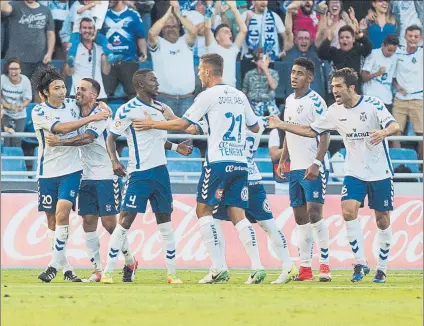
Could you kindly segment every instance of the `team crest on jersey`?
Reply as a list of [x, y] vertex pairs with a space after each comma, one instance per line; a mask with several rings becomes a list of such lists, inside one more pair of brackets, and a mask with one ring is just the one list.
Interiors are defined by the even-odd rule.
[[71, 190], [70, 192], [70, 196], [73, 197], [75, 197], [75, 191]]
[[417, 61], [415, 57], [412, 58], [412, 62], [414, 65]]
[[116, 120], [115, 123], [115, 127], [118, 129], [120, 129], [122, 125], [122, 122], [120, 120]]
[[300, 114], [303, 110], [304, 109], [303, 105], [300, 105], [297, 109], [297, 113]]
[[389, 201], [388, 200], [384, 200], [384, 207], [388, 207], [389, 203]]
[[216, 199], [221, 200], [221, 199], [223, 195], [223, 189], [217, 189], [216, 193], [215, 194]]
[[360, 120], [363, 122], [365, 122], [367, 120], [367, 116], [365, 112], [361, 112], [360, 116]]
[[268, 213], [271, 213], [271, 209], [268, 201], [267, 198], [263, 201], [263, 210]]
[[111, 211], [111, 206], [112, 205], [108, 204], [106, 206], [106, 211], [109, 212]]
[[243, 187], [242, 191], [241, 192], [241, 199], [244, 201], [248, 201], [248, 189], [247, 187]]
[[314, 191], [313, 194], [313, 198], [317, 199], [318, 197], [319, 199], [319, 192], [318, 191]]
[[71, 109], [71, 114], [75, 119], [77, 116], [77, 114], [75, 110], [73, 109]]

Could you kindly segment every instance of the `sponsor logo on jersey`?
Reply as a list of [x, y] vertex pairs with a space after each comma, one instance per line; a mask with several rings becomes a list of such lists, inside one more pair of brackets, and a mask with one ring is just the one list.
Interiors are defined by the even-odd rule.
[[248, 168], [245, 166], [229, 165], [225, 167], [225, 172], [230, 173], [236, 171], [248, 171]]
[[298, 109], [297, 107], [297, 112], [298, 114], [302, 113], [303, 109], [304, 109], [303, 105], [299, 105]]
[[365, 112], [361, 112], [360, 116], [360, 120], [363, 122], [365, 122], [367, 120], [367, 116]]
[[114, 126], [118, 129], [120, 129], [122, 125], [122, 122], [119, 120], [116, 120], [114, 125], [116, 125]]
[[314, 191], [313, 194], [313, 198], [317, 199], [318, 197], [319, 199], [319, 192], [318, 191]]
[[357, 132], [357, 129], [355, 128], [353, 128], [353, 132], [351, 133], [346, 133], [346, 138], [350, 139], [351, 140], [362, 140], [370, 136], [370, 133], [368, 132]]
[[267, 198], [263, 201], [263, 210], [268, 213], [271, 213], [272, 212], [270, 206], [270, 205]]

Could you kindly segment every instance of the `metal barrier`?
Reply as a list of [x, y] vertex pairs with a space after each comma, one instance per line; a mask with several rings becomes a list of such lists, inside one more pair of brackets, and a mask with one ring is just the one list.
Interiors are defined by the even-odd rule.
[[[13, 176], [26, 176], [30, 179], [9, 179], [17, 182], [24, 181], [35, 181], [36, 171], [1, 171], [2, 177]], [[197, 183], [197, 180], [189, 178], [200, 177], [201, 172], [170, 172], [170, 177], [182, 177], [182, 180], [175, 180], [175, 182], [190, 183]], [[168, 140], [184, 140], [189, 139], [207, 140], [207, 136], [203, 135], [173, 134], [168, 134]], [[416, 136], [392, 136], [387, 138], [389, 140], [418, 142], [423, 140], [422, 137]], [[423, 173], [396, 173], [394, 178], [413, 179], [423, 179]], [[0, 160], [13, 160], [36, 161], [38, 157], [34, 156], [2, 156]], [[2, 132], [0, 136], [5, 137], [34, 138], [36, 133], [25, 133], [23, 132], [11, 134]], [[204, 158], [185, 158], [168, 157], [168, 161], [194, 161], [205, 162]], [[399, 164], [423, 164], [423, 160], [392, 160], [392, 163]], [[340, 184], [340, 182], [331, 180], [331, 178], [344, 178], [343, 174], [330, 173], [329, 184]], [[269, 162], [271, 165], [271, 160], [268, 158], [256, 158], [255, 162]], [[336, 141], [341, 141], [343, 140], [342, 136], [331, 135], [331, 140]], [[261, 173], [264, 178], [273, 179], [273, 174], [271, 173]], [[268, 135], [261, 135], [261, 141], [268, 141], [269, 137]], [[345, 160], [334, 160], [333, 158], [332, 163], [341, 163]], [[271, 184], [275, 181], [269, 180], [263, 182], [266, 184]], [[122, 157], [121, 161], [127, 161], [128, 157]], [[125, 137], [121, 137], [120, 140], [125, 140]]]

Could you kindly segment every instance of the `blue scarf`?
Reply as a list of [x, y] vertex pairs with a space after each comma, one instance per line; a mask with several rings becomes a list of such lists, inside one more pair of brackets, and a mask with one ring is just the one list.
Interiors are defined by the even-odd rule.
[[262, 22], [262, 26], [259, 26], [258, 20], [256, 19], [255, 15], [250, 19], [248, 27], [248, 32], [246, 38], [246, 43], [250, 51], [254, 51], [261, 47], [263, 42], [264, 54], [268, 53], [271, 59], [275, 60], [278, 56], [279, 51], [276, 38], [275, 40], [276, 32], [275, 20], [272, 11], [267, 9], [264, 13]]

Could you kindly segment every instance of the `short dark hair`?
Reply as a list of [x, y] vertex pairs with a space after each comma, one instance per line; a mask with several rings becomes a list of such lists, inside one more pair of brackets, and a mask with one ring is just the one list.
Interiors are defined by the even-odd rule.
[[44, 95], [43, 91], [46, 90], [48, 92], [49, 86], [52, 82], [56, 80], [62, 80], [65, 84], [65, 81], [61, 74], [59, 70], [53, 66], [49, 64], [42, 64], [37, 67], [31, 79], [31, 83], [33, 86], [35, 91]]
[[85, 17], [81, 19], [80, 22], [80, 26], [81, 28], [81, 24], [84, 22], [89, 22], [93, 24], [94, 26], [95, 24], [93, 19], [88, 17]]
[[409, 31], [413, 31], [418, 30], [420, 32], [420, 36], [422, 34], [422, 30], [418, 25], [414, 24], [415, 25], [412, 25], [406, 28], [405, 34]]
[[305, 32], [309, 33], [310, 37], [311, 36], [311, 32], [309, 30], [302, 28], [300, 29], [295, 32], [296, 36], [298, 36], [296, 35], [300, 32]]
[[225, 28], [225, 27], [230, 29], [231, 30], [230, 26], [227, 24], [221, 23], [223, 24], [218, 25], [214, 31], [214, 37], [216, 38], [220, 29]]
[[338, 32], [338, 34], [339, 38], [342, 32], [347, 32], [351, 33], [352, 37], [356, 36], [355, 35], [355, 32], [353, 28], [351, 26], [347, 25], [345, 25], [340, 28]]
[[82, 80], [86, 81], [91, 83], [92, 87], [95, 91], [96, 97], [99, 96], [101, 89], [101, 87], [99, 83], [95, 80], [91, 78], [83, 78]]
[[201, 60], [204, 64], [207, 64], [213, 67], [213, 75], [216, 76], [221, 76], [223, 75], [223, 71], [224, 61], [222, 56], [216, 53], [209, 53], [202, 55]]
[[307, 58], [300, 57], [294, 60], [296, 61], [293, 62], [293, 66], [296, 65], [303, 67], [313, 75], [314, 75], [315, 67], [313, 61]]
[[9, 58], [3, 68], [5, 74], [7, 74], [9, 72], [9, 68], [10, 64], [15, 63], [19, 64], [20, 67], [21, 65], [21, 61], [16, 57], [11, 57], [13, 58]]
[[359, 80], [357, 72], [354, 69], [350, 68], [341, 68], [343, 69], [336, 70], [334, 74], [333, 73], [333, 78], [343, 78], [344, 81], [347, 87], [354, 85], [356, 90], [357, 89], [358, 85], [358, 80]]
[[399, 43], [399, 39], [396, 34], [390, 34], [386, 36], [383, 42], [384, 45], [391, 45], [398, 46], [400, 42]]
[[145, 68], [137, 70], [135, 73], [134, 73], [132, 78], [132, 82], [135, 88], [136, 88], [140, 87], [138, 85], [142, 84], [144, 81], [146, 74], [147, 74], [154, 71], [151, 69]]

